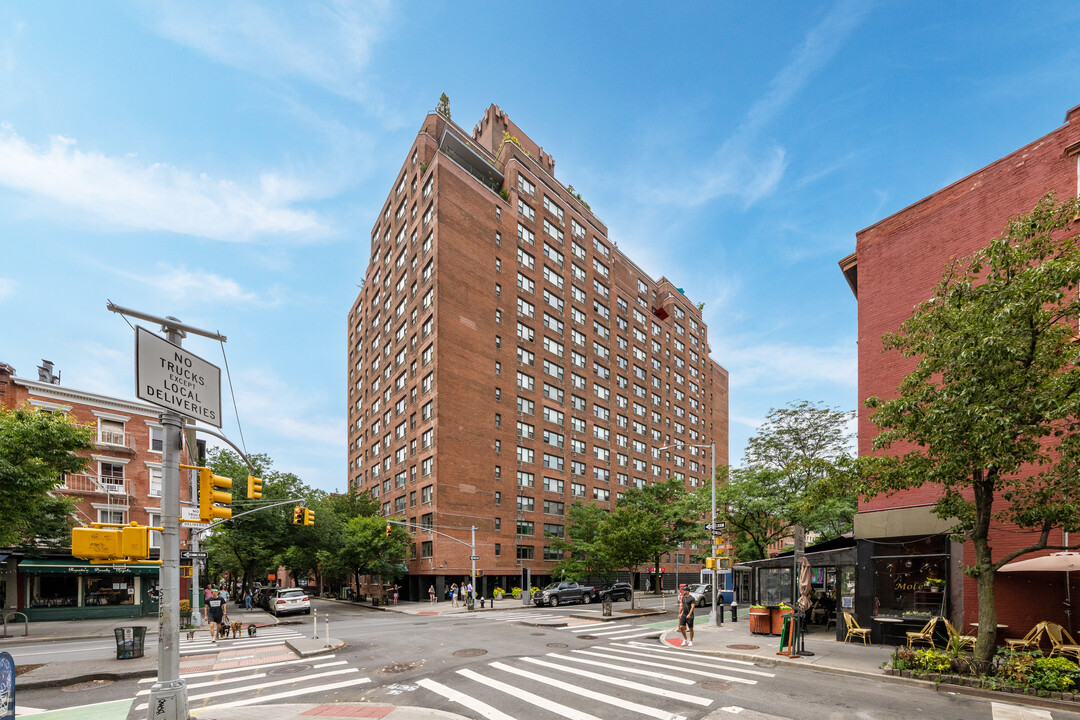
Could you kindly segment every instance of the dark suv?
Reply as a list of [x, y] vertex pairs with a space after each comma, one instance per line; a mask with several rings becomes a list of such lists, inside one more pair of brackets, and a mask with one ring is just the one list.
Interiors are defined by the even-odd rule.
[[618, 582], [601, 591], [600, 595], [601, 599], [608, 597], [613, 601], [625, 600], [629, 601], [632, 596], [632, 586], [627, 582]]

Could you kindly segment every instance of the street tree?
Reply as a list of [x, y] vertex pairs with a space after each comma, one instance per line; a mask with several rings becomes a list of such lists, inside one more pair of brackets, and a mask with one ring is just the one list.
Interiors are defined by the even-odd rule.
[[[1080, 532], [1080, 344], [1075, 341], [1080, 312], [1080, 246], [1073, 228], [1080, 204], [1075, 198], [1059, 203], [1047, 195], [1029, 213], [1010, 220], [1003, 234], [969, 257], [950, 261], [930, 295], [896, 331], [883, 337], [884, 349], [914, 360], [914, 369], [902, 379], [894, 399], [871, 397], [865, 401], [879, 432], [872, 445], [881, 456], [865, 459], [862, 489], [868, 496], [921, 487], [933, 487], [937, 495], [934, 511], [942, 519], [953, 519], [953, 536], [972, 543], [976, 563], [964, 569], [977, 582], [979, 625], [975, 654], [979, 661], [989, 661], [995, 650], [995, 571], [1021, 555], [1048, 548], [1064, 549], [1050, 542], [1051, 531]], [[990, 543], [991, 523], [1010, 523], [1035, 535], [1027, 545], [996, 553]]]
[[[639, 566], [646, 565], [666, 548], [666, 540], [662, 523], [647, 509], [633, 505], [623, 505], [618, 507], [607, 516], [600, 525], [598, 531], [598, 539], [612, 565], [627, 570], [632, 578]], [[634, 597], [632, 593], [631, 598], [631, 609], [634, 609]]]
[[0, 546], [70, 546], [71, 512], [74, 504], [62, 497], [49, 494], [63, 482], [63, 475], [84, 472], [88, 459], [76, 455], [76, 451], [93, 449], [94, 428], [79, 425], [65, 414], [38, 412], [28, 406], [11, 410], [0, 410]]
[[361, 575], [373, 575], [379, 578], [380, 585], [387, 580], [393, 581], [404, 573], [405, 561], [411, 541], [411, 533], [400, 526], [392, 525], [389, 537], [386, 532], [387, 523], [384, 517], [372, 516], [357, 516], [348, 521], [345, 528], [345, 539], [341, 551], [341, 561], [347, 564], [354, 574], [358, 588]]
[[759, 466], [751, 466], [744, 468], [720, 467], [717, 488], [717, 504], [722, 510], [727, 526], [726, 530], [737, 549], [737, 560], [742, 561], [758, 560], [767, 557], [767, 547], [772, 543], [790, 535], [792, 520], [794, 516], [794, 498], [787, 488], [785, 475], [780, 470]]
[[[644, 510], [658, 525], [662, 540], [654, 557], [655, 578], [660, 578], [660, 554], [675, 552], [685, 543], [709, 539], [709, 535], [704, 528], [702, 518], [709, 509], [711, 496], [698, 492], [687, 492], [684, 481], [677, 478], [671, 478], [666, 481], [629, 489], [618, 502], [617, 506], [635, 507]], [[660, 593], [659, 579], [656, 584], [656, 591]], [[710, 493], [712, 488], [702, 488]]]
[[608, 580], [614, 576], [615, 568], [612, 564], [600, 540], [600, 527], [609, 514], [607, 510], [593, 504], [575, 503], [566, 514], [565, 538], [551, 538], [551, 547], [555, 550], [563, 553], [563, 558], [553, 567], [553, 575], [570, 580], [582, 581], [593, 580]]

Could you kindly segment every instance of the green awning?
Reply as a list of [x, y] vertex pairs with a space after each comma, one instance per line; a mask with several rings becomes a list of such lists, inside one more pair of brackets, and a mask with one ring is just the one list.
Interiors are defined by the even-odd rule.
[[51, 574], [108, 575], [115, 574], [158, 575], [159, 565], [96, 564], [77, 560], [36, 560], [28, 559], [22, 561], [17, 567], [18, 571], [26, 573]]

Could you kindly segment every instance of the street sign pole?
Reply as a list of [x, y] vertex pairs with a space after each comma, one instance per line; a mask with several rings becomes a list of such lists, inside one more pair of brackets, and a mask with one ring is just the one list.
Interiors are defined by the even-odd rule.
[[472, 588], [471, 609], [475, 610], [475, 599], [477, 591], [476, 576], [476, 571], [475, 536], [476, 527], [472, 525], [471, 530], [470, 558], [471, 566], [471, 580]]
[[[164, 432], [162, 464], [163, 468], [161, 578], [161, 602], [159, 614], [158, 680], [151, 688], [148, 707], [148, 717], [152, 720], [187, 720], [188, 714], [186, 683], [179, 676], [179, 565], [180, 461], [181, 457], [183, 417], [171, 410], [167, 410], [159, 416]], [[166, 340], [180, 347], [185, 333], [165, 324]]]

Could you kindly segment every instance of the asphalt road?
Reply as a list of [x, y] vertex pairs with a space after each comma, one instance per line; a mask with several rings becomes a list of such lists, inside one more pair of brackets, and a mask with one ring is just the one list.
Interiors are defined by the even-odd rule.
[[[204, 705], [255, 704], [283, 695], [313, 702], [367, 701], [432, 707], [472, 718], [494, 720], [567, 717], [579, 720], [650, 717], [674, 720], [708, 718], [828, 720], [894, 720], [898, 718], [983, 720], [1080, 720], [1080, 714], [1028, 708], [1025, 714], [1014, 714], [1016, 706], [914, 688], [899, 684], [761, 663], [753, 664], [687, 654], [675, 648], [661, 648], [653, 638], [674, 621], [671, 616], [546, 628], [527, 626], [521, 620], [565, 618], [578, 607], [535, 608], [475, 614], [408, 616], [314, 601], [321, 617], [325, 609], [331, 617], [331, 634], [348, 645], [331, 655], [298, 661], [279, 654], [285, 636], [310, 633], [310, 622], [299, 619], [229, 648], [234, 658], [245, 658], [246, 668], [222, 669], [225, 665], [196, 666], [206, 657], [203, 639], [180, 645], [189, 669], [188, 685], [191, 708]], [[20, 692], [20, 705], [48, 709], [136, 697], [144, 703], [150, 682], [124, 681], [64, 689]], [[93, 653], [97, 644], [111, 651], [111, 642], [35, 645], [34, 652]]]

